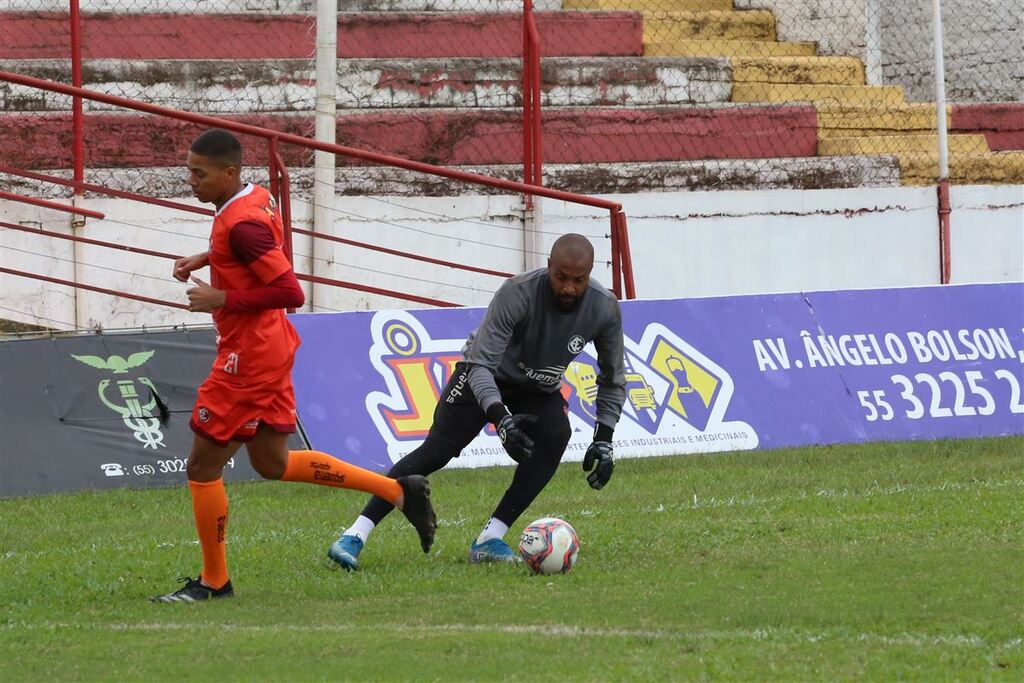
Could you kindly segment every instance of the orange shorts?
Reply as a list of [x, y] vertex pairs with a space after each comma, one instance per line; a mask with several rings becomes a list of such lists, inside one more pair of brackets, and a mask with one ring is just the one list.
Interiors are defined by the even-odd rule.
[[198, 396], [191, 415], [190, 428], [197, 434], [222, 447], [232, 441], [243, 442], [251, 440], [262, 423], [281, 433], [294, 433], [296, 426], [296, 407], [293, 386], [289, 372], [280, 380], [247, 386], [226, 382], [211, 374], [198, 389]]

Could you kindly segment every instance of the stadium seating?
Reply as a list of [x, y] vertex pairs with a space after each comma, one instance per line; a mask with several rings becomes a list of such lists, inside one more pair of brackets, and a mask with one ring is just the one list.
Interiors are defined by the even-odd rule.
[[[562, 10], [537, 14], [543, 49], [544, 156], [549, 185], [570, 184], [582, 191], [793, 186], [804, 187], [932, 183], [937, 174], [934, 104], [907, 102], [900, 86], [865, 86], [864, 65], [855, 57], [818, 55], [815, 43], [776, 41], [775, 16], [768, 10], [733, 10], [732, 0], [562, 0]], [[360, 0], [361, 12], [340, 15], [339, 54], [346, 63], [339, 79], [339, 143], [445, 165], [470, 165], [513, 177], [521, 156], [519, 17], [511, 12], [415, 12], [417, 0]], [[86, 86], [170, 106], [225, 115], [293, 132], [309, 133], [313, 96], [308, 18], [297, 16], [90, 14], [85, 24]], [[958, 183], [1024, 183], [1024, 104], [981, 105], [951, 107], [951, 179]], [[89, 164], [116, 167], [175, 165], [195, 127], [104, 112], [104, 106], [88, 106]], [[52, 168], [69, 164], [67, 99], [11, 87], [0, 92], [11, 131], [0, 143], [0, 155], [17, 167]], [[0, 46], [2, 68], [68, 81], [67, 67], [53, 60], [66, 54], [66, 20], [58, 15], [10, 13], [3, 18], [9, 36], [42, 35], [45, 39]]]

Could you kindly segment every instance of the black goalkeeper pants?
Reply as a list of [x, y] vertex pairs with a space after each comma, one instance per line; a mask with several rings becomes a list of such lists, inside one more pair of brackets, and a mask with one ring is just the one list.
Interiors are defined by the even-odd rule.
[[[537, 416], [538, 421], [524, 426], [524, 430], [535, 442], [532, 456], [516, 467], [511, 483], [491, 515], [510, 527], [523, 513], [553, 477], [571, 436], [565, 401], [559, 392], [548, 394], [523, 391], [499, 384], [503, 402], [513, 414], [531, 414]], [[410, 475], [429, 475], [443, 468], [473, 440], [487, 423], [487, 418], [469, 387], [467, 365], [459, 363], [445, 388], [435, 409], [432, 426], [423, 444], [398, 461], [387, 473], [394, 478]], [[364, 508], [363, 514], [377, 524], [393, 509], [393, 505], [378, 497], [373, 497]]]

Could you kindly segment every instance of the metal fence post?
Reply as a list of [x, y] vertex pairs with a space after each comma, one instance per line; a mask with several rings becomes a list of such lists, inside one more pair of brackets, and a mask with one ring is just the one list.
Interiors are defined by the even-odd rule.
[[[317, 0], [316, 33], [316, 82], [315, 139], [333, 145], [336, 141], [338, 25], [336, 0]], [[336, 163], [334, 154], [318, 149], [314, 154], [313, 231], [319, 234], [333, 234]], [[312, 239], [310, 272], [321, 277], [329, 276], [334, 246], [325, 240]], [[325, 285], [313, 282], [310, 288], [309, 309], [314, 310], [318, 301], [323, 299]]]
[[950, 230], [950, 216], [951, 212], [949, 178], [948, 127], [946, 111], [944, 52], [943, 30], [941, 12], [941, 0], [932, 0], [933, 28], [933, 43], [935, 67], [935, 85], [939, 162], [938, 199], [940, 282], [947, 285], [951, 280]]

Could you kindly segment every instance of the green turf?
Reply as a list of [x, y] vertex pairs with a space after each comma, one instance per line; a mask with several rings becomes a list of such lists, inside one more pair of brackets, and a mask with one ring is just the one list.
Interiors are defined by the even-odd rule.
[[153, 605], [145, 598], [172, 589], [177, 574], [196, 573], [199, 561], [186, 489], [70, 495], [0, 501], [0, 606], [0, 680], [213, 680], [593, 680], [766, 679], [786, 680], [999, 679], [1021, 681], [1024, 671], [1024, 439], [892, 444], [620, 461], [611, 484], [600, 493], [588, 489], [578, 463], [567, 463], [519, 524], [546, 515], [563, 516], [575, 525], [583, 544], [576, 569], [566, 576], [530, 577], [522, 567], [470, 566], [467, 548], [507, 484], [511, 469], [449, 470], [431, 478], [441, 525], [433, 554], [421, 554], [413, 531], [397, 515], [382, 524], [361, 557], [364, 570], [351, 575], [333, 568], [325, 548], [362, 507], [362, 494], [294, 484], [259, 483], [231, 485], [230, 559], [237, 598], [204, 605]]

